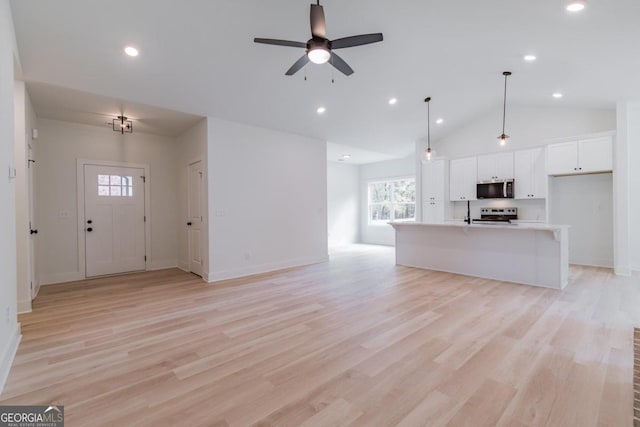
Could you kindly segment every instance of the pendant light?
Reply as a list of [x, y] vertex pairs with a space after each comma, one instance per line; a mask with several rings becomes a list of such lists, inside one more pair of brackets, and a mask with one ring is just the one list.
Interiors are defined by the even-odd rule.
[[428, 139], [427, 137], [428, 146], [426, 150], [425, 151], [425, 155], [427, 160], [430, 161], [432, 156], [432, 151], [430, 145], [430, 108], [429, 104], [431, 100], [431, 97], [427, 97], [423, 102], [427, 103], [428, 117], [427, 125], [428, 129]]
[[505, 79], [504, 90], [503, 113], [503, 119], [502, 134], [498, 137], [500, 146], [505, 146], [509, 137], [509, 136], [505, 134], [506, 111], [506, 107], [507, 85], [507, 78], [513, 73], [506, 71], [502, 73]]

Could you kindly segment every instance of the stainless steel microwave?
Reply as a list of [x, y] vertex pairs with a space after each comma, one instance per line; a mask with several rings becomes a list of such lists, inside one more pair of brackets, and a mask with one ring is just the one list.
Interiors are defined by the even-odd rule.
[[477, 199], [514, 199], [514, 182], [513, 178], [508, 180], [501, 180], [478, 182], [477, 187]]

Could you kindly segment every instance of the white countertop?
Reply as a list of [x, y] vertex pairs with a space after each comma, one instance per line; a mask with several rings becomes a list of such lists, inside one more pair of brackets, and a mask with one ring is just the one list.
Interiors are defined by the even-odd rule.
[[394, 227], [399, 226], [416, 226], [439, 227], [450, 227], [473, 228], [500, 229], [525, 230], [538, 230], [555, 231], [567, 229], [571, 226], [565, 225], [556, 225], [541, 223], [529, 222], [531, 223], [523, 222], [507, 224], [502, 223], [490, 224], [476, 224], [474, 223], [468, 224], [463, 221], [457, 220], [450, 220], [443, 223], [436, 224], [432, 223], [426, 223], [411, 221], [400, 221], [390, 222], [388, 223]]

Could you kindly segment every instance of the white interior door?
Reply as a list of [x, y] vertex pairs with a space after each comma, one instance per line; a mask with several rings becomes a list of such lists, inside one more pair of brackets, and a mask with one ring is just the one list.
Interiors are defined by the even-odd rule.
[[84, 165], [85, 216], [84, 220], [86, 263], [86, 276], [91, 277], [136, 271], [144, 270], [146, 266], [145, 241], [145, 201], [144, 169], [136, 168], [91, 165]]
[[188, 220], [187, 224], [189, 252], [189, 270], [195, 274], [202, 276], [203, 271], [202, 248], [203, 241], [202, 237], [203, 227], [203, 214], [202, 205], [203, 183], [203, 170], [201, 160], [188, 165]]

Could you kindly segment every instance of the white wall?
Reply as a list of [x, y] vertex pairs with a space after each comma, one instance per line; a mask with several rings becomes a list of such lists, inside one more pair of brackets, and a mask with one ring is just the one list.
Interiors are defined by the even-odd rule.
[[628, 157], [630, 166], [629, 171], [629, 218], [631, 219], [629, 223], [629, 229], [630, 263], [633, 270], [640, 271], [640, 221], [638, 220], [640, 217], [640, 167], [637, 166], [640, 161], [640, 100], [633, 102], [629, 102], [627, 106], [627, 129]]
[[9, 0], [0, 0], [0, 202], [0, 346], [0, 393], [4, 385], [20, 338], [20, 331], [17, 319], [15, 211], [15, 190], [13, 180], [8, 178], [8, 169], [14, 167], [14, 58], [17, 58], [17, 49]]
[[331, 161], [327, 161], [327, 202], [328, 224], [328, 241], [329, 247], [355, 243], [359, 241], [359, 167], [355, 165]]
[[[186, 224], [188, 220], [188, 165], [199, 159], [203, 162], [204, 175], [207, 176], [207, 143], [208, 139], [207, 126], [207, 120], [204, 118], [177, 138], [175, 146], [178, 172], [178, 215], [177, 219], [178, 247], [178, 267], [189, 272], [188, 228]], [[206, 185], [208, 180], [204, 179], [203, 224], [204, 229], [202, 234], [205, 238], [203, 245], [203, 272], [208, 272], [208, 227], [208, 195]]]
[[555, 177], [550, 177], [550, 197], [549, 222], [555, 224], [570, 224], [569, 235], [569, 263], [574, 264], [606, 267], [613, 268], [613, 182], [611, 173], [575, 176]]
[[[541, 107], [509, 106], [507, 112], [506, 133], [511, 136], [508, 145], [503, 148], [499, 146], [497, 136], [501, 133], [502, 119], [502, 108], [494, 109], [477, 117], [466, 125], [448, 134], [444, 137], [432, 143], [432, 147], [436, 150], [437, 156], [444, 156], [450, 159], [506, 150], [515, 150], [544, 145], [546, 140], [614, 130], [616, 129], [616, 109], [555, 108]], [[422, 151], [424, 151], [425, 143], [421, 142]]]
[[208, 118], [209, 222], [209, 280], [213, 281], [323, 261], [327, 260], [327, 218], [326, 205], [327, 185], [326, 142], [213, 118]]
[[368, 182], [394, 178], [412, 177], [416, 177], [416, 162], [414, 156], [410, 156], [403, 159], [392, 160], [362, 165], [360, 167], [360, 235], [362, 243], [385, 245], [395, 245], [395, 233], [392, 227], [386, 224], [382, 225], [368, 225]]
[[43, 284], [82, 279], [84, 268], [79, 264], [76, 160], [82, 159], [149, 164], [150, 172], [146, 187], [151, 197], [151, 205], [147, 212], [147, 219], [150, 223], [151, 235], [151, 246], [147, 264], [148, 269], [173, 267], [177, 265], [176, 227], [177, 219], [177, 167], [175, 159], [175, 139], [167, 137], [138, 133], [122, 135], [112, 131], [110, 127], [98, 127], [45, 119], [39, 119], [39, 156], [36, 168], [36, 182], [39, 192], [38, 215], [39, 227], [38, 242], [39, 276]]
[[17, 288], [18, 312], [31, 312], [31, 282], [34, 281], [34, 288], [38, 286], [37, 279], [31, 277], [30, 251], [31, 239], [29, 232], [29, 217], [28, 162], [29, 147], [35, 145], [32, 137], [31, 130], [35, 125], [36, 117], [23, 81], [14, 81], [14, 100], [15, 124], [14, 155], [16, 171], [15, 187], [16, 203], [16, 246], [17, 268]]

